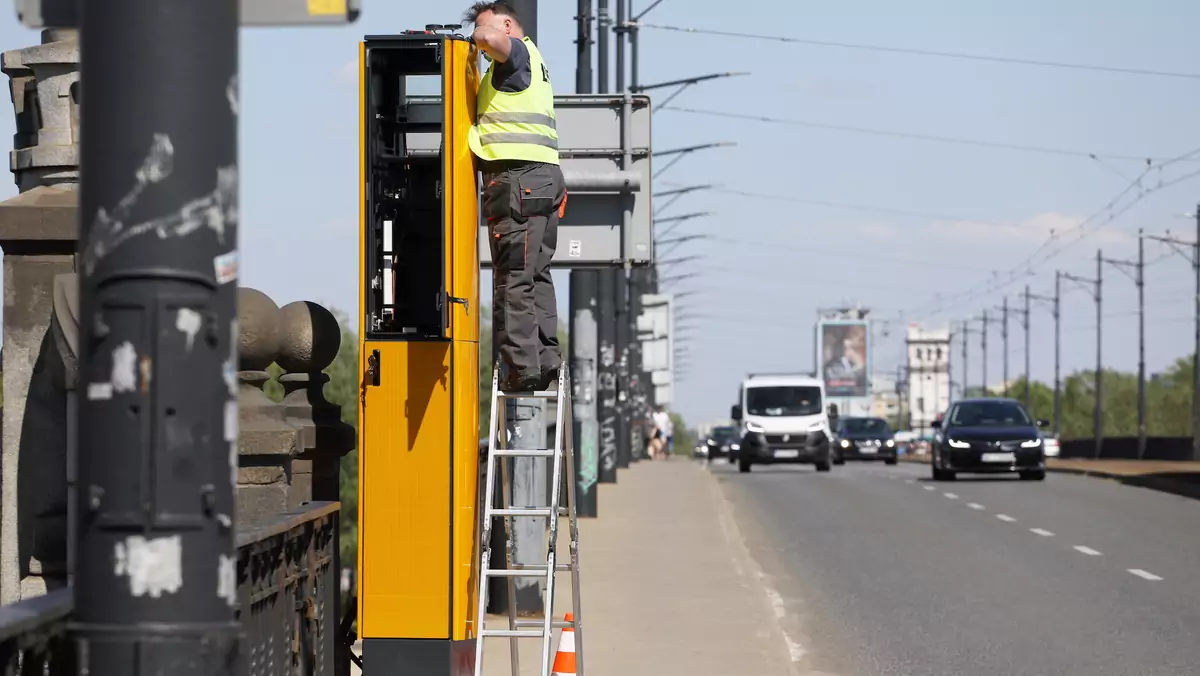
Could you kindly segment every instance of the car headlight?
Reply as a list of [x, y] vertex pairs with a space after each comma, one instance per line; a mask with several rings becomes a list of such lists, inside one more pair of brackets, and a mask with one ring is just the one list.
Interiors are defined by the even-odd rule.
[[745, 422], [745, 428], [747, 432], [752, 433], [762, 433], [765, 431], [763, 427], [753, 422]]
[[848, 440], [842, 439], [844, 440], [840, 440], [840, 446], [843, 448], [849, 448], [850, 444]]
[[1023, 448], [1036, 448], [1042, 444], [1042, 439], [1033, 439], [1024, 441], [1019, 445]]
[[740, 450], [740, 444], [736, 443], [732, 443], [731, 445], [730, 443], [730, 449], [734, 451]]
[[949, 439], [948, 442], [951, 447], [956, 448], [970, 448], [970, 443], [953, 439]]
[[895, 443], [893, 439], [890, 439], [886, 440], [885, 445], [890, 448], [895, 446]]

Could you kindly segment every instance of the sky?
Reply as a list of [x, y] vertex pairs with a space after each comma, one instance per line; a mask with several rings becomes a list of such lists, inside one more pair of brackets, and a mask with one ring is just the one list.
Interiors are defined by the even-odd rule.
[[[1161, 0], [1135, 5], [1118, 0], [908, 0], [845, 0], [834, 4], [764, 0], [736, 5], [705, 0], [665, 0], [642, 18], [644, 24], [796, 38], [819, 44], [688, 33], [647, 26], [641, 31], [641, 82], [647, 84], [717, 72], [744, 71], [750, 75], [691, 86], [668, 104], [654, 115], [653, 139], [656, 150], [727, 140], [736, 146], [693, 153], [663, 174], [654, 189], [703, 184], [723, 186], [679, 199], [661, 215], [708, 211], [713, 216], [688, 221], [672, 234], [706, 234], [670, 253], [705, 257], [661, 274], [700, 273], [667, 291], [696, 291], [682, 302], [693, 326], [681, 346], [690, 364], [678, 377], [673, 408], [695, 423], [726, 416], [740, 378], [754, 370], [811, 370], [817, 309], [851, 303], [870, 308], [875, 319], [873, 368], [892, 372], [903, 359], [903, 333], [910, 321], [937, 327], [998, 310], [1005, 297], [1016, 307], [1026, 283], [1034, 294], [1051, 295], [1056, 270], [1094, 279], [1096, 250], [1121, 261], [1137, 258], [1136, 230], [1194, 240], [1200, 173], [1200, 44], [1192, 35], [1200, 20], [1200, 2]], [[359, 22], [344, 28], [244, 29], [242, 35], [240, 164], [242, 177], [241, 284], [262, 290], [280, 303], [309, 299], [356, 314], [358, 179], [357, 43], [364, 36], [458, 21], [466, 2], [367, 0]], [[1195, 275], [1186, 258], [1155, 242], [1145, 243], [1147, 367], [1152, 374], [1191, 350]], [[1137, 360], [1136, 287], [1115, 265], [1103, 269], [1103, 360], [1106, 367], [1134, 371]], [[574, 1], [542, 1], [538, 40], [561, 94], [574, 91]], [[1066, 284], [1063, 299], [1063, 372], [1091, 368], [1095, 362], [1095, 303], [1085, 286]], [[1033, 304], [1030, 362], [1034, 379], [1053, 378], [1053, 323], [1046, 303]], [[1189, 74], [1178, 77], [966, 59], [851, 47], [845, 44]], [[0, 45], [9, 50], [38, 43], [38, 34], [18, 25], [13, 11], [0, 14]], [[988, 381], [998, 382], [1002, 366], [1000, 326], [990, 328]], [[1010, 374], [1018, 374], [1024, 362], [1020, 325], [1010, 323]], [[972, 337], [970, 382], [980, 384], [978, 335]], [[558, 272], [560, 315], [566, 317], [567, 276]], [[2, 116], [0, 138], [12, 134], [12, 116]], [[715, 113], [793, 121], [787, 124], [723, 116]], [[0, 200], [17, 193], [13, 185], [3, 185]]]

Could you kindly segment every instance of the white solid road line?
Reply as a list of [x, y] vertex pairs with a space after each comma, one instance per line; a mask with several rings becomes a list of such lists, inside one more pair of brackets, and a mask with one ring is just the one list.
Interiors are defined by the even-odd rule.
[[1075, 550], [1086, 555], [1093, 556], [1100, 556], [1101, 552], [1085, 546], [1080, 545], [1078, 546], [1074, 546]]
[[1055, 533], [1039, 528], [1031, 528], [1029, 532], [1045, 537], [1052, 537]]
[[1127, 572], [1147, 580], [1154, 581], [1161, 581], [1163, 578], [1143, 570], [1139, 569], [1128, 569]]
[[968, 507], [975, 510], [984, 510], [985, 508], [984, 506], [978, 503], [973, 502], [968, 504]]
[[913, 484], [915, 480], [911, 479], [906, 479], [905, 482], [907, 484]]
[[936, 487], [927, 485], [922, 487], [928, 491], [932, 491], [936, 490]]
[[944, 496], [949, 499], [957, 499], [958, 497], [959, 496], [953, 493], [945, 493]]
[[1011, 523], [1016, 521], [1016, 519], [1012, 517], [1005, 514], [997, 514], [996, 517], [1000, 520]]

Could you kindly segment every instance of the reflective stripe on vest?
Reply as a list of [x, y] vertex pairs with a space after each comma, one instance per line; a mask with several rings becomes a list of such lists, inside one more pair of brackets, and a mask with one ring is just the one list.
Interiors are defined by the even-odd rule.
[[477, 102], [478, 118], [469, 135], [470, 147], [475, 154], [485, 160], [508, 160], [529, 161], [558, 164], [559, 160], [552, 85], [541, 54], [531, 40], [527, 37], [522, 40], [529, 53], [530, 85], [522, 92], [505, 92], [494, 89], [492, 81], [493, 62], [480, 83]]

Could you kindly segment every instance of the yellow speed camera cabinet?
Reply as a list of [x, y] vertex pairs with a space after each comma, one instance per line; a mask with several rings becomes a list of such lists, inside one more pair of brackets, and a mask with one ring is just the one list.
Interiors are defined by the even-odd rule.
[[457, 27], [432, 27], [398, 35], [365, 37], [360, 46], [360, 366], [357, 633], [361, 640], [365, 676], [469, 674], [473, 672], [478, 555], [477, 528], [479, 469], [479, 198], [474, 161], [466, 139], [474, 118], [479, 62], [477, 50], [462, 36], [440, 31]]

